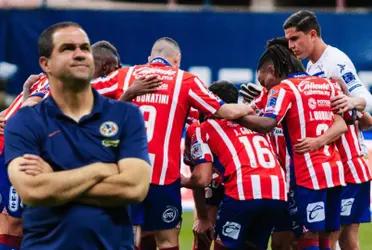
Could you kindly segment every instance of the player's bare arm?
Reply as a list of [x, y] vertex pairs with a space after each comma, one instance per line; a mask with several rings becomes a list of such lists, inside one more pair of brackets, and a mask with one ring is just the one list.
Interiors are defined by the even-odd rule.
[[148, 191], [150, 180], [150, 165], [144, 160], [136, 158], [126, 158], [120, 160], [118, 163], [119, 169], [119, 173], [106, 178], [86, 190], [79, 200], [84, 203], [100, 206], [113, 206], [122, 205], [126, 203], [141, 202], [146, 196]]
[[351, 110], [355, 108], [359, 111], [363, 111], [365, 109], [366, 105], [366, 101], [364, 98], [358, 97], [352, 97], [342, 94], [331, 98], [331, 104], [332, 110], [337, 111], [342, 113]]
[[300, 153], [305, 153], [307, 152], [316, 150], [323, 146], [327, 145], [337, 140], [341, 135], [347, 131], [347, 126], [344, 120], [341, 116], [337, 115], [335, 115], [334, 123], [333, 123], [331, 127], [324, 132], [325, 133], [320, 136], [316, 137], [308, 137], [299, 139], [297, 144], [294, 145], [294, 148], [295, 152]]
[[214, 115], [215, 117], [219, 118], [223, 118], [229, 120], [234, 120], [250, 114], [254, 114], [254, 111], [251, 106], [244, 104], [238, 104], [226, 103], [228, 104], [223, 104]]
[[158, 75], [144, 75], [146, 76], [142, 76], [134, 81], [133, 83], [125, 92], [120, 98], [120, 101], [130, 101], [134, 98], [138, 96], [156, 91], [157, 87], [159, 87], [162, 82]]
[[214, 225], [208, 216], [207, 205], [205, 199], [205, 193], [204, 188], [194, 188], [193, 193], [196, 211], [196, 218], [194, 219], [193, 230], [194, 235], [196, 235], [199, 237], [196, 239], [203, 241], [205, 245], [206, 243], [208, 246], [211, 242], [212, 238], [212, 230]]
[[358, 119], [359, 124], [359, 128], [362, 130], [367, 130], [372, 128], [372, 116], [367, 112], [363, 112], [362, 117]]
[[71, 170], [53, 172], [51, 167], [41, 157], [34, 155], [24, 155], [24, 156], [16, 158], [9, 163], [8, 170], [9, 178], [25, 204], [33, 206], [40, 205], [49, 206], [53, 206], [67, 203], [74, 200], [90, 188], [105, 178], [117, 173], [118, 169], [115, 164], [99, 163], [95, 163]]
[[262, 133], [266, 133], [270, 131], [275, 127], [276, 127], [277, 123], [275, 119], [267, 117], [263, 117], [255, 115], [248, 115], [243, 117], [238, 120], [238, 123], [245, 127], [254, 131]]
[[208, 162], [204, 162], [206, 163], [201, 163], [195, 166], [191, 176], [188, 178], [184, 178], [182, 183], [180, 184], [184, 187], [191, 188], [204, 187], [208, 185], [211, 182], [212, 178], [212, 163]]

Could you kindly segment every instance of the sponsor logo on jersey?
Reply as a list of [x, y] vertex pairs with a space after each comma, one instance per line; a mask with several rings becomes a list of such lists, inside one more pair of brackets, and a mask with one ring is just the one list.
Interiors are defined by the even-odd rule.
[[343, 216], [350, 216], [351, 214], [352, 207], [355, 199], [354, 198], [350, 198], [348, 199], [342, 199], [341, 202], [341, 211], [340, 215]]
[[303, 80], [305, 81], [301, 81], [298, 85], [298, 88], [300, 92], [304, 92], [308, 90], [328, 91], [330, 90], [330, 86], [329, 84], [319, 83], [315, 83], [311, 81]]
[[8, 207], [9, 211], [14, 212], [16, 212], [19, 208], [20, 200], [19, 196], [16, 191], [14, 187], [12, 185], [9, 190], [9, 202]]
[[342, 75], [342, 73], [345, 69], [346, 65], [344, 64], [338, 64], [336, 65], [340, 68], [340, 72]]
[[354, 89], [362, 87], [362, 85], [358, 83], [355, 84], [350, 86], [348, 89], [349, 92], [352, 92]]
[[317, 100], [317, 105], [320, 107], [330, 107], [331, 103], [330, 100], [326, 100], [320, 99], [321, 100]]
[[273, 111], [275, 108], [277, 101], [277, 97], [270, 97], [270, 98], [267, 103], [267, 106], [266, 111]]
[[308, 105], [310, 109], [315, 109], [317, 107], [317, 103], [315, 99], [313, 98], [309, 98], [308, 101]]
[[344, 74], [343, 73], [342, 77], [345, 83], [348, 85], [352, 82], [356, 80], [356, 79], [355, 75], [351, 72], [348, 72]]
[[102, 145], [106, 147], [118, 147], [118, 146], [120, 142], [120, 140], [116, 140], [104, 139], [106, 140], [102, 140]]
[[103, 123], [102, 123], [99, 129], [99, 130], [101, 134], [102, 135], [106, 137], [110, 137], [115, 136], [118, 132], [118, 126], [115, 122], [111, 121], [107, 121]]
[[240, 224], [235, 222], [231, 222], [227, 221], [223, 227], [222, 230], [222, 235], [237, 240], [239, 236], [241, 228], [241, 226]]
[[172, 222], [177, 218], [178, 214], [178, 209], [176, 207], [172, 206], [167, 206], [166, 210], [163, 212], [162, 217], [163, 221], [167, 223], [171, 223]]
[[317, 202], [313, 203], [310, 203], [308, 204], [306, 209], [307, 213], [307, 221], [310, 223], [319, 222], [324, 220], [325, 218], [325, 211], [324, 202]]

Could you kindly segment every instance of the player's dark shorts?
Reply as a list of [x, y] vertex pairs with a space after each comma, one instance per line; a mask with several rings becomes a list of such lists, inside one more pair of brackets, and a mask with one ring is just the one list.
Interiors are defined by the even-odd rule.
[[217, 238], [223, 242], [224, 246], [230, 249], [246, 249], [247, 244], [250, 245], [255, 245], [259, 249], [267, 249], [267, 244], [273, 228], [276, 223], [276, 219], [284, 214], [285, 208], [285, 201], [264, 199], [240, 201], [225, 196], [220, 206], [215, 231], [216, 229]]
[[[142, 228], [143, 231], [150, 231], [163, 230], [175, 228], [180, 224], [181, 220], [181, 215], [182, 211], [181, 200], [180, 180], [178, 180], [173, 183], [169, 185], [155, 185], [151, 184], [149, 190], [148, 194], [142, 204], [143, 208], [143, 213], [144, 217]], [[139, 215], [135, 215], [137, 216], [137, 222], [141, 222], [141, 219]]]
[[365, 183], [355, 184], [347, 184], [347, 186], [342, 187], [341, 194], [341, 225], [347, 225], [355, 223], [361, 223], [370, 222], [371, 220], [370, 201], [371, 203], [370, 194], [370, 187], [371, 183], [366, 181]]
[[286, 208], [284, 212], [283, 211], [283, 215], [277, 218], [276, 223], [273, 230], [275, 232], [280, 232], [291, 231], [293, 228], [294, 227], [292, 219], [289, 213], [289, 205], [287, 201], [285, 205]]
[[319, 190], [313, 190], [303, 187], [297, 186], [293, 188], [293, 195], [292, 193], [288, 196], [289, 208], [289, 212], [295, 227], [293, 230], [297, 236], [301, 233], [308, 231], [314, 232], [337, 231], [340, 227], [341, 196], [341, 187], [337, 187]]
[[0, 185], [1, 203], [0, 207], [2, 212], [4, 207], [9, 215], [18, 218], [22, 217], [22, 212], [23, 210], [21, 200], [15, 189], [11, 184], [7, 173], [7, 169], [5, 166], [5, 160], [3, 154], [0, 154]]

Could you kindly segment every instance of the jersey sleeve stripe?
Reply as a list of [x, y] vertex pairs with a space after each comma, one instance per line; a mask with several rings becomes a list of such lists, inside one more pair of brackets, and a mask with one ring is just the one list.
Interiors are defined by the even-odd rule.
[[198, 143], [200, 143], [202, 151], [202, 156], [205, 161], [211, 160], [212, 163], [213, 161], [213, 155], [209, 147], [202, 139], [201, 135], [201, 131], [200, 127], [197, 127], [195, 130], [196, 140], [197, 138]]
[[192, 89], [189, 89], [189, 96], [199, 103], [200, 104], [212, 114], [216, 113], [217, 110], [212, 106], [210, 105], [201, 98], [194, 92], [193, 93]]
[[118, 74], [118, 70], [117, 70], [113, 72], [107, 76], [103, 77], [99, 77], [95, 79], [94, 78], [91, 82], [91, 84], [95, 84], [97, 83], [110, 81], [112, 79]]
[[102, 95], [106, 94], [107, 93], [115, 91], [118, 87], [118, 83], [115, 83], [115, 84], [107, 88], [98, 89], [97, 92]]
[[133, 66], [129, 68], [125, 78], [123, 86], [123, 90], [124, 92], [127, 91], [128, 87], [129, 89], [129, 84], [132, 74], [134, 70], [134, 66]]

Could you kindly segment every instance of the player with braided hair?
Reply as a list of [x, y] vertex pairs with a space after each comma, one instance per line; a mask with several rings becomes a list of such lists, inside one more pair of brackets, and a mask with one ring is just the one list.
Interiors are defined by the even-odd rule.
[[[346, 126], [342, 118], [332, 112], [330, 101], [332, 97], [336, 96], [338, 90], [328, 79], [311, 76], [303, 73], [304, 69], [301, 63], [287, 47], [276, 42], [269, 45], [261, 57], [258, 64], [258, 81], [269, 90], [269, 94], [263, 117], [253, 116], [247, 116], [241, 119], [241, 123], [248, 128], [261, 132], [268, 132], [278, 124], [282, 123], [288, 144], [287, 147], [291, 157], [290, 175], [291, 175], [289, 205], [291, 216], [299, 227], [295, 228], [298, 235], [298, 249], [310, 250], [329, 249], [329, 245], [325, 247], [320, 240], [320, 235], [323, 235], [322, 239], [326, 238], [325, 232], [338, 230], [340, 226], [339, 218], [340, 204], [340, 186], [344, 184], [343, 170], [338, 151], [332, 142], [341, 134], [346, 131]], [[313, 151], [305, 153], [294, 152], [294, 145], [303, 138], [319, 136], [323, 134], [324, 143]]]

